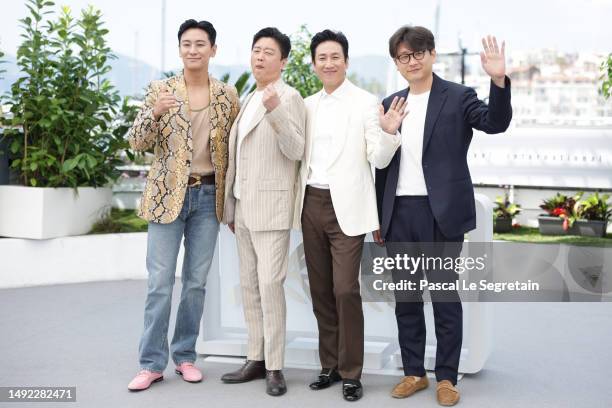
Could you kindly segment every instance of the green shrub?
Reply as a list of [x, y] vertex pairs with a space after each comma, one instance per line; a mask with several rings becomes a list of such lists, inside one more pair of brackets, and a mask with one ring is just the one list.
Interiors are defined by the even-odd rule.
[[608, 203], [609, 195], [607, 194], [600, 196], [597, 192], [583, 200], [578, 201], [576, 205], [576, 212], [578, 219], [608, 221], [612, 213], [612, 209]]
[[12, 115], [12, 119], [3, 119], [11, 157], [11, 168], [18, 173], [22, 185], [58, 187], [103, 186], [120, 175], [115, 166], [122, 164], [117, 154], [123, 150], [133, 158], [124, 135], [136, 115], [136, 107], [121, 99], [118, 92], [106, 77], [110, 69], [109, 60], [115, 57], [106, 43], [105, 37], [108, 33], [101, 19], [101, 12], [90, 6], [82, 11], [79, 18], [72, 17], [70, 8], [64, 6], [56, 19], [52, 10], [53, 2], [44, 0], [26, 0], [26, 6], [30, 12], [28, 16], [20, 20], [23, 40], [17, 51], [17, 63], [22, 75], [12, 86], [5, 100]]
[[311, 68], [310, 61], [310, 43], [312, 35], [308, 30], [306, 25], [302, 25], [296, 34], [291, 35], [292, 48], [287, 63], [283, 72], [283, 80], [289, 85], [293, 87], [300, 92], [301, 96], [305, 98], [316, 93], [322, 89], [322, 84]]

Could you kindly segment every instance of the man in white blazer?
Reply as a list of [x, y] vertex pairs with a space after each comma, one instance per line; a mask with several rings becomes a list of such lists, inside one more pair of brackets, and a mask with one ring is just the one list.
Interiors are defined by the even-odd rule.
[[386, 168], [400, 144], [397, 128], [406, 114], [403, 101], [397, 101], [385, 115], [375, 96], [353, 85], [346, 77], [348, 62], [348, 42], [343, 33], [325, 30], [313, 36], [310, 47], [314, 70], [323, 84], [323, 90], [305, 99], [307, 115], [305, 155], [300, 168], [300, 191], [296, 200], [295, 225], [303, 229], [303, 242], [312, 300], [319, 331], [319, 353], [322, 369], [318, 379], [309, 386], [314, 390], [323, 389], [343, 379], [343, 395], [346, 400], [355, 401], [362, 397], [361, 375], [363, 363], [363, 315], [358, 278], [365, 234], [379, 229], [375, 189], [371, 166]]
[[301, 95], [280, 79], [291, 48], [290, 38], [275, 28], [267, 27], [255, 34], [252, 45], [251, 66], [258, 88], [248, 96], [230, 132], [228, 169], [226, 179], [224, 220], [235, 233], [238, 249], [241, 290], [248, 335], [247, 361], [241, 368], [222, 377], [224, 383], [239, 383], [266, 377], [266, 393], [276, 396], [286, 393], [286, 384], [282, 373], [285, 343], [286, 308], [283, 284], [287, 273], [290, 230], [292, 225], [298, 167], [304, 151], [305, 106]]

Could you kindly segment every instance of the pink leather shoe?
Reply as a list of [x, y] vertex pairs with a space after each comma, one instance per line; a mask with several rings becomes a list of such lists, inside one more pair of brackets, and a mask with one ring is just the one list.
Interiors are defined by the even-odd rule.
[[181, 375], [186, 382], [196, 383], [202, 381], [202, 375], [201, 371], [190, 362], [184, 362], [177, 366], [175, 370], [176, 374]]
[[128, 389], [131, 391], [140, 391], [148, 389], [152, 383], [162, 381], [163, 379], [163, 374], [161, 373], [152, 372], [148, 370], [141, 370], [128, 385]]

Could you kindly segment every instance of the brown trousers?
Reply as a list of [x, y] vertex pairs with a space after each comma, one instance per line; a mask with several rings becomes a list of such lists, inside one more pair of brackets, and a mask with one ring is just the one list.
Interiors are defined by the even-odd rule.
[[348, 236], [343, 233], [337, 221], [329, 190], [319, 189], [308, 186], [306, 191], [302, 215], [303, 244], [314, 313], [317, 319], [319, 334], [319, 355], [322, 368], [337, 368], [342, 379], [360, 379], [363, 366], [364, 346], [364, 324], [359, 281], [360, 261], [362, 253], [365, 234], [357, 236]]

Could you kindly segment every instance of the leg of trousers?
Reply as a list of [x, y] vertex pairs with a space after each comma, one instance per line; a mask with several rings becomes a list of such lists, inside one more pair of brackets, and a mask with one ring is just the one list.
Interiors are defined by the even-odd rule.
[[168, 331], [173, 286], [175, 281], [177, 258], [181, 241], [184, 235], [185, 254], [182, 273], [182, 290], [171, 347], [173, 361], [177, 364], [187, 361], [192, 362], [196, 359], [195, 345], [199, 331], [204, 302], [207, 275], [213, 258], [219, 226], [215, 212], [215, 187], [209, 184], [187, 189], [181, 211], [176, 220], [168, 224], [148, 223], [147, 250], [148, 291], [145, 304], [144, 327], [139, 347], [140, 363], [141, 368], [157, 372], [164, 371], [169, 360]]
[[266, 370], [278, 370], [283, 369], [286, 332], [286, 305], [284, 289], [283, 285], [287, 274], [290, 230], [270, 231], [251, 231], [246, 227], [242, 214], [240, 200], [236, 203], [235, 230], [239, 257], [241, 290], [245, 318], [248, 334], [248, 344], [247, 359], [252, 360], [265, 360]]
[[[445, 237], [440, 230], [431, 211], [427, 197], [413, 196], [415, 197], [396, 197], [390, 228], [387, 237], [388, 242], [415, 242], [458, 243], [450, 247], [452, 253], [445, 256], [459, 256], [464, 236], [454, 237]], [[457, 294], [457, 302], [435, 302], [435, 293], [431, 293], [437, 343], [435, 373], [438, 381], [448, 380], [456, 385], [462, 342], [462, 306]], [[396, 302], [396, 316], [398, 327], [398, 333], [405, 375], [411, 375], [420, 376], [425, 375], [424, 363], [426, 339], [426, 327], [422, 301], [409, 301], [407, 302]], [[432, 277], [428, 276], [428, 280], [433, 281]]]
[[360, 261], [363, 249], [364, 235], [354, 236], [346, 236], [340, 228], [334, 211], [329, 190], [325, 190], [308, 187], [306, 192], [302, 218], [303, 242], [314, 314], [317, 320], [319, 333], [319, 357], [323, 368], [337, 368], [343, 379], [360, 379], [363, 366], [364, 343], [364, 324], [359, 282]]

